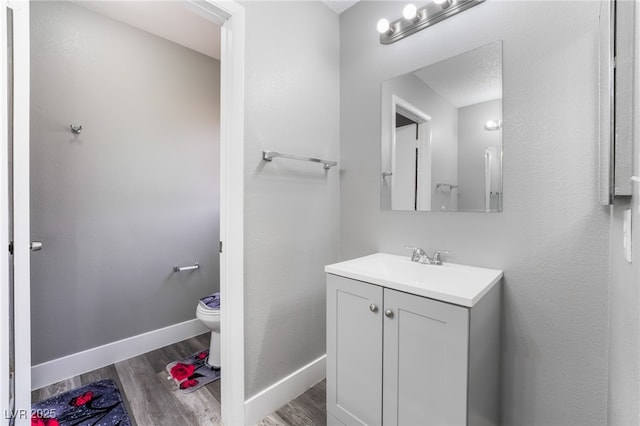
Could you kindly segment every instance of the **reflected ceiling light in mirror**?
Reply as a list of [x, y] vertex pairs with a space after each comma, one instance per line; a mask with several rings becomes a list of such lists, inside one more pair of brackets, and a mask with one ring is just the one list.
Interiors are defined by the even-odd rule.
[[[378, 23], [377, 27], [380, 34], [380, 44], [391, 44], [408, 36], [481, 3], [486, 0], [434, 0], [422, 8], [418, 8], [412, 4], [406, 5], [403, 10], [403, 17], [390, 23], [385, 19], [381, 19]], [[380, 25], [385, 21], [387, 25]]]
[[491, 120], [486, 122], [484, 126], [484, 129], [488, 131], [496, 131], [501, 129], [502, 127], [502, 120], [498, 119], [499, 120]]

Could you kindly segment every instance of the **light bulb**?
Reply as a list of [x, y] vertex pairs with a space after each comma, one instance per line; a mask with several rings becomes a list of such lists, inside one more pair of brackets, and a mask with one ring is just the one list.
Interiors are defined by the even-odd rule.
[[415, 5], [411, 4], [408, 4], [404, 7], [403, 12], [404, 19], [411, 20], [417, 17], [417, 9]]
[[448, 8], [453, 2], [453, 0], [433, 0], [434, 3], [444, 9], [444, 8]]
[[490, 120], [485, 123], [484, 128], [485, 130], [490, 131], [496, 131], [501, 129], [502, 127], [502, 120]]
[[384, 34], [388, 32], [390, 28], [390, 25], [388, 20], [384, 18], [383, 18], [379, 20], [377, 24], [377, 29], [379, 33]]

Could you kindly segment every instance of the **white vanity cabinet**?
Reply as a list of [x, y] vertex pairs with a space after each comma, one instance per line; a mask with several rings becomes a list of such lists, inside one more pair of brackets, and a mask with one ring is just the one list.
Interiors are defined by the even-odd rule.
[[327, 411], [335, 416], [346, 425], [380, 425], [382, 420], [383, 352], [382, 332], [383, 324], [383, 288], [373, 285], [328, 274], [327, 305]]
[[383, 332], [383, 425], [465, 425], [466, 421], [467, 358], [468, 348], [468, 309], [384, 288], [384, 302], [385, 314]]
[[497, 425], [498, 409], [500, 332], [499, 327], [500, 287], [495, 283], [471, 306], [462, 306], [394, 289], [392, 283], [387, 286], [337, 275], [336, 270], [330, 271], [328, 266], [327, 285], [327, 409], [330, 424], [426, 426], [433, 425]]

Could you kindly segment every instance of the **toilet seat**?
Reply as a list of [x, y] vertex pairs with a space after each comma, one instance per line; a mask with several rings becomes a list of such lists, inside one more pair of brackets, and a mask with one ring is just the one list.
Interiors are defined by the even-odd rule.
[[215, 316], [220, 314], [220, 310], [218, 309], [214, 309], [209, 307], [202, 302], [200, 301], [198, 304], [197, 308], [197, 312], [198, 312], [203, 315], [208, 316]]

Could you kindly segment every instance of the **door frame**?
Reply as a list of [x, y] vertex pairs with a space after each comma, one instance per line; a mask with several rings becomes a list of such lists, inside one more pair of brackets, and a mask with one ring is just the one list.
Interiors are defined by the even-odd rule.
[[[221, 382], [221, 403], [223, 424], [244, 424], [244, 171], [244, 98], [245, 14], [244, 7], [234, 1], [224, 0], [185, 0], [185, 7], [221, 26], [220, 209], [220, 239], [225, 243], [220, 258], [220, 293], [225, 302], [221, 305], [221, 362], [225, 367], [225, 376]], [[29, 127], [29, 78], [29, 2], [24, 0], [0, 0], [0, 31], [7, 31], [6, 8], [13, 9], [14, 46], [14, 138], [13, 166], [14, 174], [14, 261], [15, 293], [14, 297], [15, 339], [15, 366], [16, 376], [15, 407], [26, 411], [27, 415], [16, 420], [16, 425], [30, 425], [31, 386], [30, 307], [30, 242]], [[8, 103], [7, 82], [7, 48], [3, 45], [0, 49], [0, 92], [1, 98], [0, 113], [0, 180], [2, 187], [0, 194], [2, 205], [6, 206], [8, 201], [7, 108]], [[9, 360], [9, 316], [2, 316], [0, 323], [0, 381], [7, 384]], [[8, 256], [0, 256], [0, 312], [9, 306]], [[0, 213], [0, 247], [8, 247], [8, 210], [4, 207]], [[8, 388], [2, 385], [2, 410], [8, 409]]]
[[[8, 132], [8, 77], [7, 73], [8, 65], [7, 43], [0, 43], [0, 100], [0, 159], [0, 205], [9, 206], [8, 153], [8, 142], [7, 138]], [[9, 343], [10, 323], [10, 316], [2, 314], [0, 318], [0, 383], [5, 384], [9, 383], [10, 353]], [[9, 288], [9, 257], [5, 251], [0, 257], [0, 312], [8, 312], [10, 303]], [[7, 247], [9, 243], [9, 208], [0, 208], [0, 247]], [[9, 403], [10, 395], [9, 386], [0, 386], [0, 408], [4, 414], [10, 408]], [[0, 34], [7, 34], [7, 2], [3, 0], [0, 4]]]
[[[12, 415], [16, 416], [16, 425], [30, 425], [31, 383], [30, 299], [30, 277], [29, 142], [30, 63], [29, 52], [29, 5], [28, 1], [2, 0], [0, 4], [0, 31], [7, 35], [7, 10], [11, 8], [13, 17], [13, 120], [11, 125], [8, 120], [8, 51], [4, 44], [0, 52], [2, 96], [1, 105], [2, 116], [0, 127], [0, 170], [2, 186], [1, 199], [3, 206], [1, 216], [0, 246], [8, 249], [9, 245], [9, 180], [8, 129], [12, 124], [13, 134], [13, 154], [11, 159], [13, 166], [13, 253], [14, 301], [13, 318], [16, 328], [14, 340], [15, 402], [15, 410]], [[3, 384], [8, 382], [10, 364], [9, 353], [9, 329], [11, 320], [8, 315], [2, 315], [0, 367]], [[2, 307], [0, 311], [8, 312], [11, 301], [9, 295], [9, 263], [7, 252], [2, 257], [0, 301]], [[3, 418], [8, 413], [9, 405], [9, 388], [3, 385], [2, 398]]]
[[234, 425], [244, 424], [245, 405], [244, 384], [244, 69], [245, 47], [245, 8], [234, 1], [222, 0], [189, 1], [190, 7], [208, 11], [209, 19], [223, 19], [221, 30], [221, 80], [220, 97], [221, 101], [220, 136], [220, 239], [223, 244], [220, 256], [220, 289], [222, 302], [221, 307], [221, 363], [224, 367], [226, 379], [221, 379], [221, 407], [223, 424]]

